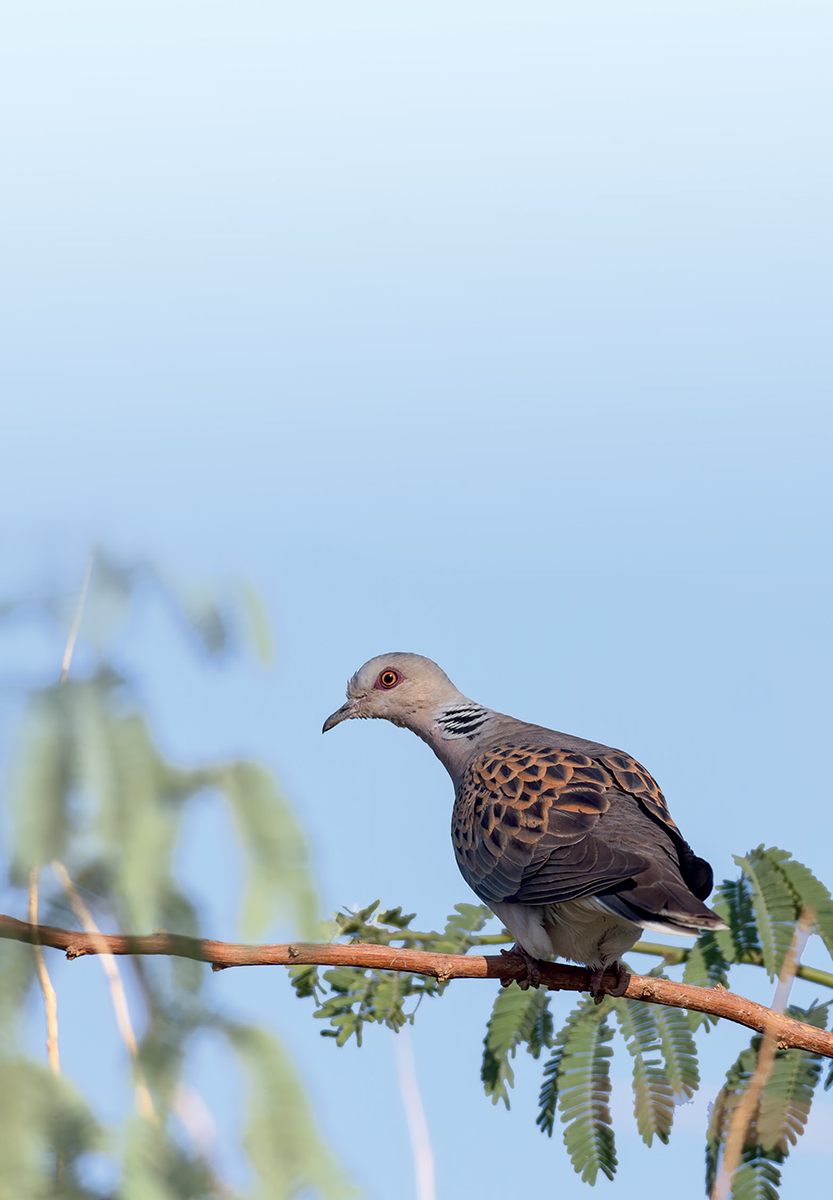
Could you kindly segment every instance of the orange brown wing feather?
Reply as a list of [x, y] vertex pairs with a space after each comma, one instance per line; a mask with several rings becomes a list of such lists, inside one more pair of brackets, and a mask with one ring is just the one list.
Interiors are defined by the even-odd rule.
[[[486, 752], [472, 763], [458, 787], [452, 823], [452, 835], [458, 864], [468, 883], [485, 901], [521, 900], [523, 887], [555, 855], [564, 867], [565, 899], [602, 890], [625, 880], [645, 863], [640, 854], [609, 846], [595, 838], [588, 838], [620, 789], [613, 770], [625, 770], [616, 763], [610, 766], [580, 753], [547, 746], [522, 744]], [[661, 794], [646, 771], [639, 784], [655, 804], [655, 796], [648, 791], [651, 783], [664, 807]], [[545, 892], [557, 899], [548, 883]]]
[[635, 759], [621, 751], [614, 751], [599, 758], [599, 762], [609, 771], [618, 786], [622, 791], [635, 796], [646, 810], [680, 836], [676, 825], [671, 817], [663, 794], [656, 782], [646, 769]]

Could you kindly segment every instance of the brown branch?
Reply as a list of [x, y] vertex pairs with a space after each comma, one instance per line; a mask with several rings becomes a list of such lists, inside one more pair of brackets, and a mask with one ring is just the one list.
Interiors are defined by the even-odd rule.
[[[50, 926], [35, 926], [0, 913], [0, 937], [53, 947], [65, 951], [69, 959], [105, 951], [117, 955], [157, 955], [182, 957], [211, 964], [215, 970], [236, 966], [309, 964], [400, 971], [433, 977], [443, 982], [458, 978], [525, 979], [527, 970], [522, 961], [509, 956], [450, 955], [371, 944], [309, 944], [245, 945], [159, 932], [151, 935], [91, 935]], [[781, 1048], [793, 1046], [833, 1059], [833, 1034], [774, 1012], [768, 1008], [720, 988], [709, 989], [658, 978], [632, 975], [624, 995], [630, 999], [708, 1013], [762, 1032], [772, 1029]], [[541, 982], [550, 990], [589, 991], [589, 970], [559, 963], [540, 963]], [[615, 975], [609, 973], [609, 986], [615, 986]]]

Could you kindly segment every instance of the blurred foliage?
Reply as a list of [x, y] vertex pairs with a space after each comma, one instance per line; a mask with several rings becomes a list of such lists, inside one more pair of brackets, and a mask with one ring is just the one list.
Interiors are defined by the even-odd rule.
[[[592, 1185], [600, 1174], [614, 1178], [617, 1162], [610, 1106], [610, 1061], [617, 1027], [631, 1060], [635, 1120], [644, 1143], [669, 1143], [676, 1107], [691, 1099], [700, 1083], [695, 1032], [709, 1030], [718, 1020], [708, 1015], [607, 996], [599, 1005], [582, 998], [556, 1033], [550, 1006], [552, 993], [512, 985], [499, 990], [486, 1030], [481, 1075], [487, 1097], [508, 1107], [514, 1079], [511, 1061], [522, 1047], [536, 1060], [546, 1051], [537, 1124], [550, 1137], [559, 1117], [565, 1146], [575, 1172]], [[689, 951], [641, 942], [634, 949], [664, 957], [667, 966], [683, 966], [685, 983], [727, 989], [733, 965], [760, 965], [774, 978], [779, 974], [805, 908], [815, 913], [814, 929], [829, 952], [833, 946], [833, 906], [828, 889], [785, 850], [760, 846], [735, 860], [742, 872], [737, 879], [722, 882], [713, 902], [729, 929], [703, 935]], [[777, 1200], [783, 1163], [804, 1129], [823, 1064], [820, 1056], [793, 1048], [779, 1050], [748, 1132], [742, 1163], [733, 1180], [732, 1196], [739, 1200], [766, 1197]], [[298, 995], [315, 1000], [315, 1015], [334, 1027], [321, 1032], [342, 1045], [373, 1022], [396, 1030], [413, 1018], [421, 997], [442, 995], [445, 984], [407, 974], [343, 967], [333, 969], [299, 966], [290, 970]], [[463, 953], [473, 947], [513, 940], [509, 935], [480, 934], [491, 913], [483, 906], [457, 905], [443, 932], [418, 932], [410, 928], [415, 917], [399, 908], [381, 911], [378, 901], [364, 909], [338, 915], [330, 931], [333, 940], [403, 946], [438, 953]], [[713, 1107], [707, 1142], [707, 1186], [711, 1189], [734, 1109], [754, 1070], [761, 1039], [757, 1034], [727, 1073], [727, 1082]], [[787, 1010], [794, 1018], [825, 1028], [831, 1002]], [[833, 988], [833, 974], [799, 966], [798, 974], [818, 985]], [[662, 965], [649, 973], [665, 977]], [[832, 1067], [825, 1086], [833, 1084]]]
[[[272, 647], [263, 605], [250, 584], [220, 598], [174, 584], [149, 563], [122, 565], [100, 553], [95, 556], [82, 628], [81, 663], [65, 683], [33, 688], [8, 778], [10, 825], [8, 880], [24, 913], [30, 868], [58, 860], [94, 904], [97, 918], [105, 928], [141, 933], [156, 927], [200, 937], [198, 912], [175, 874], [175, 851], [184, 813], [194, 798], [209, 791], [226, 805], [237, 830], [246, 876], [242, 926], [250, 939], [277, 917], [290, 922], [307, 940], [320, 931], [303, 835], [266, 767], [245, 760], [183, 767], [166, 760], [136, 699], [132, 673], [119, 664], [112, 640], [151, 594], [159, 598], [195, 647], [211, 661], [248, 649], [262, 664], [271, 661]], [[33, 986], [34, 964], [31, 947], [0, 941], [0, 1200], [42, 1197], [154, 1200], [240, 1195], [215, 1173], [211, 1144], [193, 1134], [183, 1116], [183, 1078], [194, 1036], [209, 1032], [230, 1050], [250, 1086], [242, 1139], [252, 1170], [251, 1200], [348, 1194], [342, 1174], [320, 1137], [288, 1055], [270, 1032], [211, 1008], [202, 964], [160, 957], [122, 960], [142, 994], [146, 1016], [135, 1068], [137, 1084], [147, 1084], [154, 1113], [130, 1119], [125, 1127], [104, 1129], [73, 1085], [21, 1053], [17, 1035]], [[509, 1107], [518, 1050], [544, 1062], [537, 1125], [551, 1137], [558, 1119], [571, 1166], [588, 1183], [615, 1176], [617, 1160], [610, 1108], [612, 1054], [623, 1045], [630, 1063], [636, 1125], [645, 1144], [669, 1143], [677, 1106], [690, 1099], [700, 1084], [695, 1037], [717, 1024], [711, 1016], [606, 996], [599, 1005], [582, 998], [556, 1030], [548, 992], [509, 985], [498, 992], [484, 1038], [481, 1080], [491, 1101]], [[713, 903], [728, 929], [703, 935], [689, 951], [643, 943], [635, 948], [665, 960], [652, 974], [681, 965], [686, 984], [727, 988], [733, 967], [749, 963], [778, 978], [804, 910], [814, 913], [814, 931], [833, 955], [833, 902], [827, 888], [785, 850], [760, 846], [736, 860], [741, 875], [718, 886]], [[302, 965], [289, 970], [297, 996], [312, 1001], [324, 1035], [342, 1046], [374, 1024], [397, 1031], [413, 1020], [422, 999], [442, 996], [448, 982], [402, 972]], [[779, 1048], [749, 1127], [731, 1192], [735, 1200], [778, 1199], [783, 1166], [805, 1127], [824, 1064], [818, 1054]], [[457, 954], [511, 938], [482, 932], [492, 913], [482, 905], [457, 904], [442, 930], [413, 930], [414, 914], [375, 902], [362, 910], [338, 912], [326, 930], [331, 939]], [[711, 1112], [706, 1149], [706, 1184], [710, 1189], [718, 1172], [732, 1116], [754, 1072], [762, 1039], [756, 1034], [731, 1066]], [[48, 595], [0, 604], [0, 615], [12, 620], [32, 614], [70, 628], [77, 599]], [[41, 921], [73, 922], [67, 898], [42, 871]], [[90, 1187], [90, 1155], [105, 1156], [116, 1180], [109, 1190]], [[826, 1028], [831, 1001], [788, 1010], [798, 1020]], [[800, 977], [833, 989], [833, 973], [799, 967]]]
[[[18, 742], [11, 755], [6, 801], [9, 818], [8, 886], [18, 892], [17, 910], [24, 916], [30, 869], [57, 861], [64, 865], [103, 929], [134, 932], [160, 929], [200, 937], [199, 914], [175, 873], [175, 854], [185, 812], [196, 797], [210, 792], [226, 805], [236, 826], [244, 867], [243, 932], [253, 938], [277, 918], [308, 938], [316, 931], [316, 900], [303, 833], [266, 767], [254, 762], [234, 761], [183, 767], [166, 760], [136, 699], [135, 681], [118, 662], [117, 633], [141, 618], [144, 602], [153, 595], [176, 620], [192, 646], [211, 662], [249, 649], [265, 664], [273, 653], [264, 608], [255, 590], [247, 584], [218, 601], [210, 593], [176, 586], [149, 563], [122, 565], [102, 553], [95, 553], [80, 638], [69, 679], [46, 686], [30, 690]], [[191, 1141], [178, 1113], [188, 1059], [196, 1034], [209, 1033], [225, 1044], [249, 1082], [248, 1117], [241, 1135], [255, 1181], [246, 1196], [285, 1200], [297, 1195], [331, 1197], [347, 1194], [341, 1172], [318, 1134], [300, 1081], [286, 1053], [268, 1030], [234, 1021], [211, 1007], [206, 986], [211, 971], [199, 963], [176, 959], [121, 959], [119, 971], [132, 976], [144, 1001], [135, 1080], [148, 1086], [154, 1113], [130, 1119], [125, 1128], [102, 1129], [85, 1098], [67, 1081], [21, 1053], [17, 1035], [33, 983], [33, 952], [29, 946], [0, 941], [0, 1200], [91, 1196], [143, 1200], [240, 1195], [216, 1175], [210, 1146]], [[0, 612], [9, 622], [33, 617], [69, 629], [79, 597], [47, 595], [3, 603]], [[40, 921], [75, 924], [66, 896], [47, 870], [40, 871]], [[102, 1154], [110, 1161], [111, 1190], [89, 1189], [85, 1155]]]

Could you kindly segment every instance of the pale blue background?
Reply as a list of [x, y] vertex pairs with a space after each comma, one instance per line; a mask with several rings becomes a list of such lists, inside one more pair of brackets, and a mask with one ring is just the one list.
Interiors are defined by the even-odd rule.
[[[831, 123], [833, 18], [828, 3], [387, 3], [178, 3], [7, 5], [0, 44], [3, 276], [0, 481], [3, 593], [46, 579], [78, 581], [93, 537], [127, 556], [147, 551], [184, 578], [251, 577], [264, 592], [279, 635], [278, 669], [262, 676], [243, 666], [205, 676], [157, 612], [123, 642], [122, 654], [139, 669], [163, 745], [180, 760], [245, 752], [273, 763], [311, 835], [325, 911], [382, 896], [436, 925], [466, 892], [449, 849], [449, 783], [422, 744], [384, 724], [343, 726], [322, 741], [319, 730], [357, 665], [388, 648], [432, 655], [466, 693], [501, 710], [630, 749], [658, 776], [680, 826], [721, 876], [734, 871], [731, 856], [761, 842], [786, 846], [830, 883], [829, 760]], [[541, 1139], [532, 1122], [541, 1066], [521, 1064], [512, 1113], [491, 1108], [479, 1089], [480, 1039], [493, 988], [459, 983], [442, 1002], [425, 1006], [413, 1036], [443, 1200], [557, 1185], [560, 1196], [586, 1196], [557, 1141]], [[323, 1129], [371, 1200], [413, 1195], [410, 1155], [386, 1030], [360, 1050], [335, 1050], [274, 971], [222, 973], [211, 985], [234, 1010], [276, 1020], [308, 1080]], [[617, 1067], [621, 1199], [671, 1187], [699, 1196], [705, 1107], [745, 1035], [727, 1029], [711, 1035], [702, 1100], [684, 1112], [670, 1147], [645, 1151], [629, 1122], [624, 1056]], [[93, 1055], [80, 1037], [92, 1015], [103, 1035], [114, 1026], [95, 966], [58, 967], [64, 1065], [114, 1115], [131, 1105], [115, 1036]], [[206, 802], [181, 853], [214, 936], [234, 936], [235, 872], [216, 812]], [[220, 1126], [219, 1167], [235, 1178], [236, 1083], [208, 1044], [194, 1072]], [[833, 1106], [823, 1103], [785, 1175], [785, 1196], [805, 1194], [828, 1179]], [[2, 643], [8, 678], [33, 665], [51, 676], [62, 647], [23, 633]], [[737, 980], [763, 1000], [771, 987], [751, 968]], [[4, 735], [13, 728], [14, 692], [3, 695]]]

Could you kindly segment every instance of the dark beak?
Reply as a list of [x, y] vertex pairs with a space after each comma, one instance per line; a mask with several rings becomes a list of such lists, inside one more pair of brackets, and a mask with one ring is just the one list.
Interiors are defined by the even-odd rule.
[[356, 702], [353, 700], [349, 700], [328, 717], [323, 726], [322, 733], [327, 732], [343, 721], [356, 715]]

